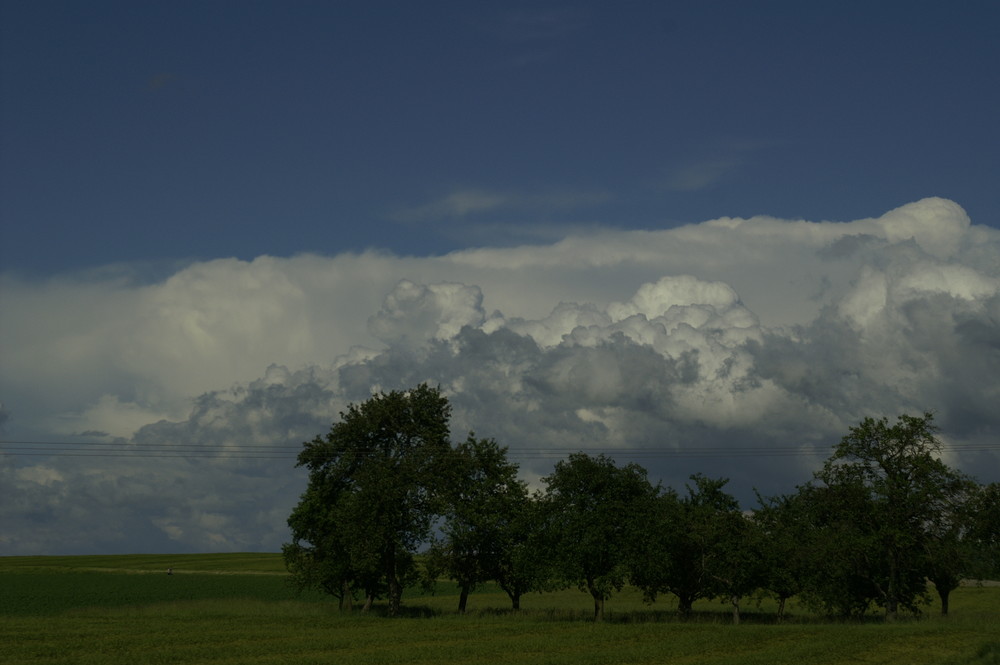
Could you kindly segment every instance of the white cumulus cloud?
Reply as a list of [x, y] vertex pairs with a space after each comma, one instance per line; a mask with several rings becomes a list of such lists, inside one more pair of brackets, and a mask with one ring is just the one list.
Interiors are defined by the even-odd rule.
[[[806, 479], [848, 427], [863, 417], [934, 411], [954, 463], [988, 481], [1000, 479], [1000, 452], [986, 446], [1000, 431], [1000, 231], [972, 224], [955, 202], [929, 198], [869, 219], [846, 222], [725, 218], [663, 231], [592, 230], [544, 245], [472, 249], [427, 259], [379, 254], [217, 260], [192, 264], [157, 282], [77, 276], [35, 281], [3, 276], [0, 375], [6, 440], [63, 442], [59, 448], [0, 454], [0, 554], [76, 551], [275, 550], [286, 536], [285, 520], [305, 482], [293, 459], [301, 442], [325, 431], [349, 403], [365, 400], [373, 390], [405, 388], [424, 381], [441, 386], [452, 400], [455, 438], [472, 429], [507, 446], [529, 480], [546, 474], [557, 457], [579, 449], [597, 450], [645, 464], [653, 476], [677, 487], [693, 472], [729, 476], [741, 497], [789, 490]], [[117, 445], [118, 457], [68, 457], [90, 451], [78, 440]]]

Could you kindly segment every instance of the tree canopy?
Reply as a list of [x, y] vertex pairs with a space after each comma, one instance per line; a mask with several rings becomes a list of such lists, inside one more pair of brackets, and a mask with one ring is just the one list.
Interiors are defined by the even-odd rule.
[[450, 405], [440, 390], [423, 384], [409, 391], [381, 392], [360, 405], [351, 404], [325, 437], [317, 437], [305, 444], [297, 463], [309, 469], [309, 482], [305, 493], [289, 519], [293, 540], [283, 550], [290, 569], [305, 584], [313, 584], [351, 598], [358, 587], [364, 591], [368, 605], [384, 589], [388, 595], [390, 616], [398, 613], [404, 584], [415, 576], [414, 555], [428, 539], [435, 516], [440, 513], [439, 475], [451, 452], [449, 433]]
[[460, 584], [459, 612], [464, 612], [470, 591], [483, 582], [494, 580], [503, 583], [515, 606], [523, 590], [519, 591], [512, 574], [515, 569], [510, 555], [521, 539], [527, 540], [523, 521], [529, 498], [526, 485], [517, 478], [518, 467], [507, 459], [506, 450], [491, 439], [477, 439], [471, 432], [466, 441], [457, 446], [449, 463], [439, 477], [444, 522], [441, 528], [441, 536], [434, 538], [428, 554], [428, 575], [432, 581], [440, 574], [447, 574]]
[[725, 490], [728, 480], [695, 473], [683, 494], [650, 482], [645, 469], [636, 463], [619, 466], [608, 455], [569, 454], [543, 481], [546, 490], [530, 494], [506, 448], [472, 433], [457, 446], [450, 443], [450, 404], [439, 389], [422, 384], [410, 390], [377, 393], [363, 403], [349, 405], [326, 434], [305, 443], [297, 461], [310, 472], [307, 486], [288, 520], [293, 539], [283, 549], [287, 568], [298, 586], [320, 588], [351, 608], [360, 595], [368, 608], [377, 597], [388, 597], [388, 615], [398, 614], [404, 587], [422, 577], [428, 585], [443, 576], [459, 583], [459, 611], [464, 613], [470, 593], [484, 582], [495, 581], [509, 596], [514, 610], [528, 591], [575, 586], [592, 596], [595, 620], [603, 619], [606, 600], [628, 583], [640, 589], [651, 603], [662, 592], [677, 595], [679, 612], [689, 615], [696, 600], [715, 598], [732, 604], [734, 622], [739, 622], [741, 599], [764, 591], [779, 600], [779, 618], [789, 597], [798, 596], [821, 612], [858, 617], [878, 605], [890, 621], [902, 611], [916, 612], [929, 599], [928, 580], [934, 585], [946, 614], [949, 594], [963, 578], [1000, 575], [1000, 484], [982, 485], [944, 464], [932, 414], [864, 420], [849, 430], [814, 477], [790, 495], [758, 499], [759, 507], [748, 512]]
[[645, 511], [645, 506], [654, 498], [656, 491], [648, 481], [645, 469], [635, 464], [617, 467], [612, 459], [603, 455], [592, 457], [583, 453], [574, 453], [567, 460], [558, 462], [553, 473], [544, 479], [547, 485], [545, 526], [548, 540], [547, 551], [558, 573], [565, 581], [576, 584], [591, 595], [594, 601], [596, 620], [603, 618], [605, 600], [624, 585], [628, 578], [627, 553], [631, 542], [637, 538], [645, 526], [638, 519]]
[[816, 477], [826, 490], [811, 493], [815, 500], [837, 501], [837, 513], [827, 512], [825, 523], [839, 522], [839, 538], [830, 543], [851, 543], [859, 576], [871, 585], [869, 593], [874, 601], [885, 608], [887, 619], [895, 619], [901, 606], [912, 611], [926, 592], [925, 578], [936, 573], [943, 585], [957, 585], [957, 570], [951, 574], [943, 572], [942, 565], [952, 554], [943, 544], [964, 531], [962, 507], [974, 492], [974, 483], [967, 477], [948, 467], [940, 458], [941, 445], [930, 412], [920, 417], [903, 415], [892, 425], [887, 418], [866, 418], [846, 435]]

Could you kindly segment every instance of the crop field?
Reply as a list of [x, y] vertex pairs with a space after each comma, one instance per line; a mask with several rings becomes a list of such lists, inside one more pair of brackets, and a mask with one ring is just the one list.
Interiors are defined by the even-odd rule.
[[651, 663], [768, 665], [822, 663], [985, 665], [1000, 663], [1000, 587], [963, 587], [953, 593], [950, 617], [939, 617], [933, 604], [923, 617], [887, 624], [877, 620], [842, 624], [813, 616], [792, 602], [788, 621], [776, 624], [771, 603], [746, 600], [742, 625], [730, 625], [729, 607], [713, 601], [696, 604], [694, 618], [681, 621], [670, 597], [645, 605], [638, 593], [626, 589], [608, 602], [606, 622], [596, 624], [589, 619], [592, 608], [590, 597], [575, 590], [524, 596], [520, 613], [511, 613], [506, 595], [489, 587], [472, 594], [467, 615], [457, 615], [457, 589], [443, 582], [433, 595], [409, 589], [402, 618], [339, 612], [334, 599], [313, 593], [299, 595], [286, 584], [280, 554], [222, 554], [171, 556], [0, 557], [0, 664], [190, 663], [234, 664], [321, 663], [491, 663], [566, 664]]

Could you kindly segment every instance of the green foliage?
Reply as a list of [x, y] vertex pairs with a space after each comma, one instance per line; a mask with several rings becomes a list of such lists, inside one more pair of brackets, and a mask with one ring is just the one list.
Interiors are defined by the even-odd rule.
[[643, 590], [649, 600], [655, 599], [660, 593], [669, 592], [677, 596], [681, 614], [690, 614], [694, 602], [703, 598], [723, 597], [733, 605], [733, 620], [739, 622], [739, 604], [741, 599], [761, 586], [761, 544], [757, 526], [743, 515], [735, 498], [723, 491], [728, 479], [712, 479], [700, 474], [694, 474], [686, 496], [680, 497], [671, 492], [663, 493], [652, 505], [652, 512], [642, 519], [648, 526], [648, 533], [633, 566], [632, 581]]
[[603, 615], [605, 600], [622, 588], [628, 576], [628, 555], [633, 543], [648, 526], [639, 520], [658, 492], [648, 481], [645, 469], [635, 464], [619, 467], [607, 456], [592, 457], [578, 452], [555, 466], [554, 473], [544, 479], [547, 485], [545, 499], [546, 513], [544, 523], [548, 541], [544, 550], [560, 578], [591, 594], [595, 604], [595, 618], [600, 620]]
[[843, 483], [835, 486], [805, 486], [800, 489], [798, 500], [806, 514], [807, 526], [801, 542], [806, 565], [803, 582], [803, 595], [812, 608], [849, 619], [865, 616], [880, 593], [872, 575], [884, 575], [880, 565], [884, 561], [878, 555], [877, 522], [874, 518], [867, 493], [860, 485]]
[[683, 519], [681, 504], [675, 492], [669, 488], [662, 491], [644, 506], [637, 518], [646, 527], [643, 536], [632, 541], [628, 553], [630, 582], [643, 592], [644, 598], [648, 603], [655, 602], [661, 593], [670, 592], [677, 587], [677, 579], [685, 570], [682, 563], [681, 530]]
[[449, 429], [450, 406], [439, 390], [422, 385], [411, 390], [377, 394], [359, 406], [352, 403], [326, 436], [307, 441], [297, 461], [310, 470], [308, 487], [288, 520], [293, 540], [282, 548], [288, 567], [300, 586], [320, 588], [350, 603], [357, 588], [365, 592], [367, 607], [384, 591], [388, 594], [390, 614], [397, 614], [403, 589], [416, 575], [414, 553], [429, 537], [434, 518], [442, 511], [438, 480], [450, 456]]
[[517, 478], [518, 466], [507, 461], [506, 450], [491, 439], [477, 439], [471, 432], [468, 439], [457, 447], [439, 479], [442, 490], [444, 523], [442, 527], [442, 537], [433, 540], [427, 559], [427, 575], [432, 581], [443, 574], [459, 582], [462, 591], [459, 601], [459, 611], [464, 613], [470, 590], [489, 580], [498, 580], [510, 596], [515, 610], [522, 594], [534, 587], [533, 567], [521, 555], [523, 546], [533, 544], [528, 522], [529, 498], [526, 485]]
[[[850, 612], [863, 611], [872, 600], [885, 608], [887, 619], [895, 619], [901, 608], [915, 613], [927, 594], [925, 578], [933, 577], [947, 609], [947, 593], [956, 586], [966, 566], [959, 543], [968, 529], [968, 521], [963, 507], [976, 490], [973, 481], [946, 466], [939, 458], [940, 447], [931, 413], [918, 418], [903, 414], [893, 426], [885, 419], [867, 418], [847, 434], [816, 477], [823, 487], [805, 490], [815, 509], [814, 522], [823, 534], [814, 536], [813, 542], [824, 549], [830, 563], [817, 561], [834, 573], [825, 583], [813, 585], [815, 596], [823, 603]], [[850, 598], [837, 597], [847, 589]]]
[[801, 593], [813, 568], [809, 555], [808, 545], [812, 524], [804, 499], [799, 494], [774, 497], [766, 499], [758, 495], [759, 508], [753, 513], [753, 520], [759, 530], [760, 587], [778, 600], [778, 619], [783, 618], [785, 605], [788, 599]]
[[866, 617], [873, 607], [883, 607], [888, 620], [902, 612], [917, 614], [929, 600], [928, 579], [939, 595], [943, 614], [948, 612], [949, 595], [963, 577], [986, 577], [1000, 568], [1000, 492], [997, 485], [983, 487], [942, 463], [932, 416], [866, 419], [847, 433], [815, 478], [792, 495], [765, 500], [749, 515], [725, 489], [728, 481], [694, 474], [685, 495], [650, 485], [644, 468], [633, 463], [619, 468], [611, 458], [577, 453], [557, 463], [543, 495], [530, 496], [503, 448], [490, 439], [469, 438], [453, 448], [448, 440], [449, 404], [440, 392], [424, 385], [410, 391], [375, 395], [362, 405], [351, 405], [326, 436], [306, 443], [298, 461], [310, 469], [309, 484], [289, 519], [294, 539], [282, 549], [286, 565], [299, 589], [319, 589], [338, 598], [349, 610], [360, 590], [367, 607], [384, 594], [389, 598], [389, 615], [398, 613], [402, 589], [416, 580], [418, 548], [431, 545], [420, 557], [428, 590], [442, 577], [458, 582], [458, 611], [465, 612], [471, 590], [492, 581], [507, 593], [515, 610], [526, 592], [575, 586], [591, 595], [595, 618], [602, 619], [606, 600], [630, 582], [651, 602], [664, 592], [676, 595], [679, 613], [689, 616], [699, 599], [719, 599], [731, 605], [734, 622], [740, 622], [743, 599], [768, 593], [776, 599], [780, 616], [787, 600], [798, 595], [818, 611], [843, 617]]
[[493, 579], [509, 598], [513, 610], [520, 610], [522, 596], [530, 592], [545, 590], [552, 577], [550, 562], [541, 555], [547, 535], [544, 531], [544, 508], [542, 500], [537, 494], [517, 499], [509, 508], [503, 532], [504, 543], [498, 560]]
[[969, 527], [966, 540], [973, 545], [970, 558], [971, 568], [969, 576], [981, 579], [1000, 579], [1000, 483], [993, 483], [980, 487], [971, 498], [966, 512], [969, 517]]

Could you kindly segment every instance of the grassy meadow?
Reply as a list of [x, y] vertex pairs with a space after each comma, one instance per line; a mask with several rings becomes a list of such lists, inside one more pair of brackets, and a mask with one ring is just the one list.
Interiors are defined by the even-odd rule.
[[732, 626], [729, 607], [716, 602], [697, 603], [693, 619], [680, 621], [671, 596], [647, 606], [636, 591], [625, 590], [608, 601], [606, 622], [592, 623], [590, 597], [575, 590], [524, 596], [521, 613], [510, 613], [506, 594], [489, 587], [471, 595], [468, 615], [457, 615], [457, 588], [443, 582], [432, 596], [413, 589], [404, 595], [405, 617], [393, 619], [338, 611], [335, 600], [315, 593], [298, 594], [286, 584], [280, 554], [220, 554], [216, 555], [155, 555], [0, 558], [0, 663], [65, 664], [126, 663], [296, 664], [353, 662], [422, 664], [496, 662], [581, 665], [618, 663], [779, 664], [833, 663], [979, 665], [1000, 664], [1000, 587], [965, 587], [953, 592], [951, 616], [942, 619], [933, 604], [922, 618], [887, 624], [878, 621], [841, 623], [824, 620], [791, 602], [789, 620], [777, 625], [770, 602], [746, 600], [742, 625]]

